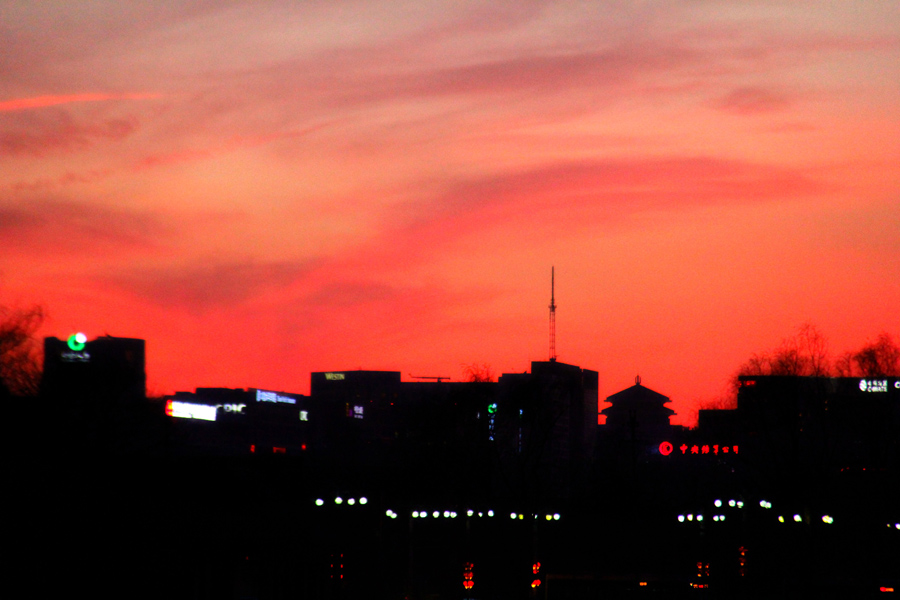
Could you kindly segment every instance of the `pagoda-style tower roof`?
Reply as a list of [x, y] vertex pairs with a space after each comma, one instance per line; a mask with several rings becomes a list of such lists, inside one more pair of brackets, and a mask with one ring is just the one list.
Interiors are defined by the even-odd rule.
[[635, 380], [635, 385], [606, 398], [612, 405], [602, 410], [600, 414], [607, 416], [606, 425], [614, 427], [630, 427], [630, 421], [632, 417], [636, 418], [639, 425], [646, 427], [650, 426], [669, 425], [669, 417], [675, 414], [675, 411], [664, 405], [670, 402], [669, 397], [642, 386], [639, 375]]

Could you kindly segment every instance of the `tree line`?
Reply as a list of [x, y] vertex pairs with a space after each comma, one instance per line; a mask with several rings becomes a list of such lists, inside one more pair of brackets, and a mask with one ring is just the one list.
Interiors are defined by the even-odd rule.
[[814, 325], [808, 323], [800, 326], [794, 335], [783, 340], [780, 346], [773, 351], [754, 354], [738, 369], [737, 375], [771, 375], [827, 377], [863, 377], [870, 378], [900, 376], [900, 346], [888, 332], [882, 332], [873, 340], [868, 341], [859, 349], [845, 352], [833, 359], [830, 354], [828, 341]]

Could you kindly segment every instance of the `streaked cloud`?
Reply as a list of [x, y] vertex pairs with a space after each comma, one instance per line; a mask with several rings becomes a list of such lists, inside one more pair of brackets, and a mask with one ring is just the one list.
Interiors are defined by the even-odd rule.
[[60, 151], [83, 150], [100, 141], [119, 141], [134, 133], [140, 127], [137, 118], [133, 117], [103, 119], [96, 122], [81, 122], [65, 112], [54, 112], [53, 116], [47, 116], [18, 118], [12, 126], [0, 124], [0, 155], [25, 155], [40, 157], [50, 153]]
[[139, 100], [160, 98], [162, 94], [146, 93], [85, 93], [81, 94], [57, 95], [47, 95], [24, 98], [18, 98], [0, 101], [0, 112], [7, 112], [22, 111], [74, 103], [107, 101], [112, 100]]
[[743, 87], [734, 90], [723, 97], [715, 104], [719, 109], [740, 115], [748, 115], [773, 112], [784, 109], [789, 106], [789, 101], [784, 96], [762, 88], [754, 87]]
[[86, 255], [103, 255], [109, 252], [134, 251], [138, 250], [148, 252], [161, 246], [160, 241], [170, 234], [171, 229], [157, 214], [112, 208], [98, 204], [60, 200], [47, 199], [21, 204], [6, 203], [0, 206], [0, 234], [9, 242], [3, 245], [0, 254], [8, 258], [24, 255], [68, 257], [72, 260], [80, 260]]
[[217, 308], [232, 307], [259, 295], [288, 287], [297, 281], [315, 266], [316, 261], [310, 260], [297, 262], [283, 261], [247, 261], [231, 262], [212, 260], [180, 266], [154, 268], [128, 269], [117, 274], [96, 277], [97, 281], [109, 284], [160, 306], [197, 313], [204, 313]]

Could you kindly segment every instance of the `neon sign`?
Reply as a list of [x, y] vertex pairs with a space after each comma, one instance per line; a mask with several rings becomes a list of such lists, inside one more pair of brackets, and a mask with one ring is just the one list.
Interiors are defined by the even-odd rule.
[[302, 411], [299, 411], [299, 420], [302, 421], [308, 421], [308, 411], [304, 410], [300, 410]]
[[278, 394], [279, 393], [263, 390], [257, 390], [256, 399], [259, 402], [268, 402], [281, 403], [294, 404], [296, 403], [296, 399]]
[[496, 413], [497, 413], [497, 403], [490, 403], [487, 410], [489, 416], [488, 420], [489, 438], [490, 441], [494, 441]]
[[231, 413], [244, 414], [243, 410], [246, 406], [246, 404], [235, 404], [222, 404], [216, 405], [217, 409], [221, 408], [226, 412]]
[[[682, 455], [693, 454], [699, 455], [704, 454], [711, 454], [716, 455], [721, 454], [739, 454], [739, 445], [721, 445], [717, 444], [711, 445], [707, 444], [701, 445], [697, 444], [691, 445], [683, 444], [677, 448]], [[658, 447], [660, 455], [669, 456], [677, 449], [668, 441], [663, 441]]]
[[67, 343], [68, 347], [74, 352], [80, 352], [84, 350], [87, 339], [84, 333], [79, 332], [69, 336]]
[[61, 357], [64, 362], [88, 362], [90, 359], [90, 354], [84, 351], [86, 344], [87, 338], [84, 333], [81, 332], [70, 335], [67, 341], [67, 346], [70, 351], [61, 353]]
[[[880, 380], [872, 379], [870, 380], [862, 379], [859, 384], [860, 390], [864, 392], [888, 392], [888, 380]], [[894, 388], [900, 388], [900, 381], [896, 382]]]
[[325, 373], [325, 376], [326, 380], [345, 380], [345, 374], [343, 373], [327, 372], [329, 373]]
[[212, 421], [216, 421], [217, 408], [213, 406], [170, 400], [166, 401], [165, 414], [172, 417], [194, 419]]

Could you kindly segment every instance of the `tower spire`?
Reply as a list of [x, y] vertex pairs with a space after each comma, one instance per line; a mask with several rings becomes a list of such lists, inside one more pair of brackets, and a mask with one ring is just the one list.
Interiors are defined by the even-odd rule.
[[555, 315], [556, 311], [555, 296], [555, 267], [551, 266], [551, 302], [549, 307], [550, 311], [550, 344], [549, 359], [552, 363], [556, 361], [556, 334]]

